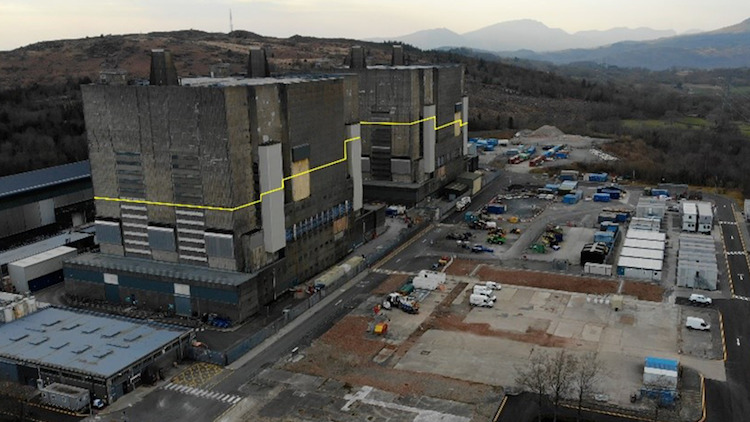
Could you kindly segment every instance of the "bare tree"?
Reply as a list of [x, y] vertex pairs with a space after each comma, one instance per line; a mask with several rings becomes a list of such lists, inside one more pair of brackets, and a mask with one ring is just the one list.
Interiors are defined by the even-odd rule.
[[546, 394], [549, 383], [550, 365], [550, 358], [546, 353], [538, 352], [532, 354], [526, 366], [517, 367], [517, 375], [515, 380], [517, 384], [527, 390], [537, 394], [538, 402], [538, 420], [541, 421], [541, 412], [543, 404], [543, 400]]
[[548, 365], [548, 386], [552, 402], [554, 406], [553, 421], [556, 422], [558, 409], [560, 402], [570, 393], [573, 388], [573, 382], [577, 364], [577, 359], [564, 349], [560, 350], [547, 359]]
[[578, 357], [572, 376], [573, 391], [576, 397], [577, 403], [577, 421], [580, 421], [581, 417], [583, 402], [584, 398], [592, 394], [595, 390], [597, 385], [600, 381], [604, 371], [603, 363], [598, 359], [598, 353], [594, 352], [590, 352]]

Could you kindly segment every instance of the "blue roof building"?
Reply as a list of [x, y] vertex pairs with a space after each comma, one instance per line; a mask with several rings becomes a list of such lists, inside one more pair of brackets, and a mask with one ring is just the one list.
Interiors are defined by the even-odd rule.
[[193, 335], [192, 331], [181, 327], [126, 318], [53, 307], [49, 307], [0, 326], [0, 379], [18, 382], [29, 385], [37, 385], [39, 379], [45, 386], [55, 382], [89, 389], [95, 397], [113, 402], [140, 383], [142, 374], [146, 368], [164, 366], [183, 357]]

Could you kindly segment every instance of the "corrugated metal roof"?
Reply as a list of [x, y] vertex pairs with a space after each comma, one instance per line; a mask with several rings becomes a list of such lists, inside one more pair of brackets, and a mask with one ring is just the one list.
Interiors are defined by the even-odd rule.
[[618, 261], [618, 267], [633, 268], [645, 269], [648, 270], [661, 271], [663, 267], [663, 262], [659, 260], [641, 258], [629, 257], [623, 257], [621, 256]]
[[656, 241], [662, 241], [662, 242], [666, 240], [666, 233], [655, 232], [643, 230], [629, 229], [626, 235], [626, 238], [637, 239], [649, 240]]
[[184, 328], [154, 323], [144, 323], [130, 319], [110, 317], [98, 314], [78, 312], [66, 309], [50, 307], [5, 324], [0, 324], [0, 356], [17, 361], [33, 362], [42, 366], [60, 368], [106, 378], [111, 377], [151, 353], [167, 345], [187, 332]]
[[626, 238], [623, 243], [623, 247], [628, 247], [645, 249], [664, 250], [665, 248], [665, 243], [662, 241], [648, 240], [640, 239]]
[[628, 247], [623, 247], [620, 253], [620, 256], [628, 257], [641, 258], [663, 260], [664, 258], [664, 251], [656, 249], [648, 249]]
[[153, 276], [165, 276], [182, 280], [234, 286], [238, 286], [252, 279], [252, 274], [239, 272], [214, 269], [177, 263], [173, 263], [137, 258], [112, 255], [100, 253], [89, 253], [80, 255], [72, 259], [66, 261], [66, 265], [77, 266], [88, 266], [103, 270], [109, 270], [115, 273], [125, 272]]
[[89, 160], [77, 162], [8, 176], [0, 178], [0, 198], [25, 192], [78, 180], [86, 179], [91, 177], [91, 173]]
[[699, 214], [701, 217], [708, 216], [713, 216], [713, 212], [712, 205], [708, 202], [698, 202], [697, 205], [697, 210]]

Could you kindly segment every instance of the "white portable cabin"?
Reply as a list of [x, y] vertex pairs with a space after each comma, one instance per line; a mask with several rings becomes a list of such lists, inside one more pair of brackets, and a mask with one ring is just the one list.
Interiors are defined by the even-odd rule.
[[744, 202], [744, 213], [746, 221], [750, 222], [750, 201], [749, 199], [745, 199]]
[[640, 230], [629, 229], [626, 234], [626, 239], [639, 239], [653, 241], [657, 241], [666, 242], [666, 233], [648, 231]]
[[412, 282], [415, 289], [434, 290], [438, 288], [440, 284], [444, 284], [446, 280], [446, 275], [445, 273], [426, 270], [421, 270], [414, 278]]
[[628, 247], [623, 247], [620, 253], [620, 256], [629, 257], [651, 259], [660, 260], [664, 260], [664, 251], [657, 249], [648, 249]]
[[707, 202], [697, 202], [698, 220], [698, 224], [697, 231], [701, 233], [710, 233], [712, 229], [713, 225], [713, 211], [711, 203]]
[[682, 231], [693, 232], [697, 232], [698, 218], [698, 208], [695, 202], [686, 201], [682, 203], [681, 217], [682, 219]]

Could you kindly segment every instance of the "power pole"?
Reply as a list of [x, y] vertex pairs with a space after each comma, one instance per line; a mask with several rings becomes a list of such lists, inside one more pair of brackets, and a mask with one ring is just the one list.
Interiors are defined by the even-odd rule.
[[230, 7], [229, 12], [229, 19], [230, 29], [230, 33], [233, 32], [232, 12]]

